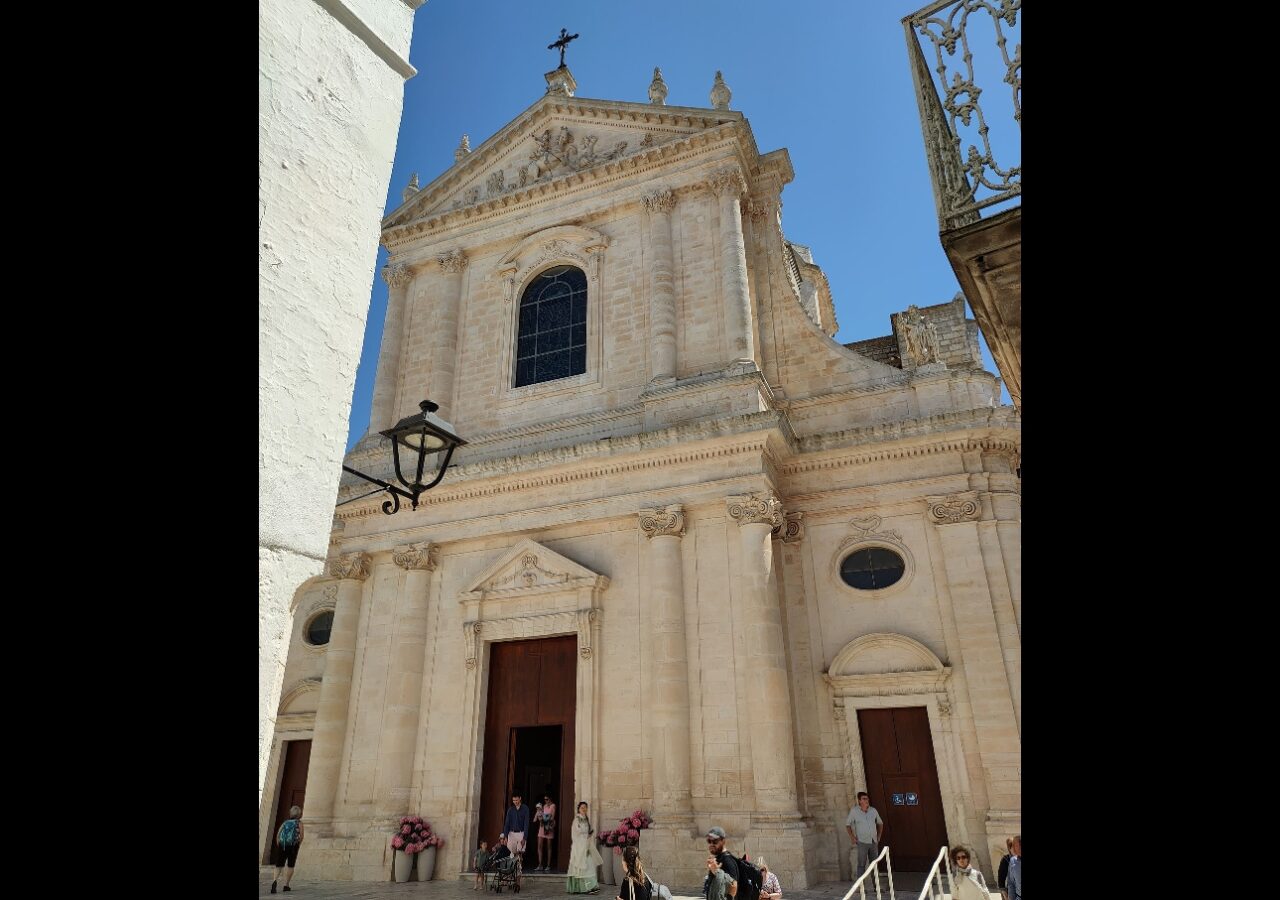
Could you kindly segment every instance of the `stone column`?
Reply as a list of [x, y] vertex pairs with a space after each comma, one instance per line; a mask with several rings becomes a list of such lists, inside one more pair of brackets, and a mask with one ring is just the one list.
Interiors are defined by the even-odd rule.
[[772, 563], [772, 530], [783, 524], [781, 501], [771, 493], [727, 497], [728, 515], [738, 523], [741, 545], [739, 602], [745, 618], [746, 659], [752, 758], [758, 812], [798, 815], [794, 748], [790, 712], [791, 705], [780, 611], [777, 595], [769, 590]]
[[398, 817], [410, 814], [409, 798], [418, 729], [425, 650], [429, 579], [436, 566], [436, 546], [428, 543], [395, 548], [392, 561], [406, 571], [400, 601], [400, 610], [391, 644], [385, 709], [381, 724], [382, 737], [379, 754], [375, 792], [375, 814], [381, 817]]
[[369, 432], [374, 433], [388, 428], [395, 424], [394, 412], [395, 396], [399, 379], [399, 367], [404, 327], [404, 313], [408, 288], [413, 279], [413, 271], [408, 265], [394, 264], [384, 267], [381, 273], [389, 288], [389, 296], [372, 400]]
[[325, 666], [316, 713], [306, 792], [306, 815], [311, 822], [327, 821], [333, 818], [336, 793], [346, 732], [357, 631], [364, 580], [369, 576], [371, 560], [366, 553], [353, 553], [341, 557], [330, 565], [330, 575], [340, 578], [330, 639], [325, 651]]
[[654, 380], [675, 378], [677, 371], [677, 354], [676, 331], [677, 310], [674, 283], [674, 267], [672, 233], [672, 212], [676, 203], [676, 195], [672, 190], [665, 188], [644, 196], [643, 202], [649, 213], [650, 241], [652, 257], [651, 280], [652, 287], [651, 318], [652, 376]]
[[468, 264], [468, 258], [461, 250], [455, 249], [436, 258], [444, 276], [439, 303], [434, 306], [429, 325], [433, 330], [431, 369], [429, 395], [425, 398], [412, 398], [415, 405], [422, 399], [429, 399], [439, 404], [438, 417], [452, 422], [454, 410], [455, 375], [458, 365], [458, 350], [457, 339], [462, 290], [463, 274]]
[[689, 692], [681, 547], [685, 526], [682, 505], [640, 509], [640, 527], [648, 539], [648, 570], [650, 582], [650, 604], [654, 612], [653, 639], [649, 644], [652, 655], [652, 698], [654, 753], [654, 791], [655, 817], [662, 826], [692, 827], [690, 768]]
[[729, 339], [730, 365], [755, 365], [754, 345], [747, 265], [740, 202], [747, 186], [737, 166], [712, 173], [708, 186], [720, 199], [720, 245], [723, 291]]
[[947, 573], [962, 662], [991, 813], [1007, 816], [1021, 809], [1021, 757], [1019, 732], [990, 586], [987, 578], [978, 523], [981, 507], [977, 492], [969, 492], [927, 498], [929, 520], [936, 528]]

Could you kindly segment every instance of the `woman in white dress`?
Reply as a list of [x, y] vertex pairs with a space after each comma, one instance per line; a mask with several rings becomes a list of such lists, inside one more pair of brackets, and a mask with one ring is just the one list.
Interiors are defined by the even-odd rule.
[[952, 852], [952, 860], [954, 865], [953, 892], [954, 900], [990, 900], [990, 896], [982, 873], [976, 866], [972, 866], [969, 849], [958, 845]]
[[571, 830], [571, 852], [567, 874], [567, 892], [571, 894], [599, 894], [599, 889], [596, 877], [597, 867], [602, 864], [602, 859], [596, 845], [593, 828], [588, 818], [588, 803], [579, 802]]

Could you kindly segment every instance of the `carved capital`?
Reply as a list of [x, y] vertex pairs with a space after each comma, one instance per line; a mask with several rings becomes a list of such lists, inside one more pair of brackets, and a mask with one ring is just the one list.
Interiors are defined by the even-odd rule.
[[774, 201], [768, 200], [749, 199], [745, 205], [745, 212], [753, 221], [766, 221], [772, 216], [776, 215], [776, 206]]
[[774, 495], [771, 493], [763, 495], [736, 495], [728, 497], [726, 501], [729, 516], [735, 520], [740, 526], [750, 524], [767, 524], [774, 527], [780, 526], [783, 522], [782, 502]]
[[773, 529], [773, 536], [781, 539], [785, 543], [799, 543], [803, 538], [803, 512], [786, 512], [785, 521]]
[[707, 182], [711, 191], [720, 196], [727, 195], [736, 198], [741, 196], [746, 190], [745, 181], [739, 168], [731, 167], [719, 170], [711, 174]]
[[382, 276], [390, 288], [399, 288], [407, 286], [411, 281], [413, 277], [413, 272], [412, 268], [404, 264], [395, 264], [386, 266], [382, 270]]
[[446, 253], [441, 254], [437, 257], [437, 261], [442, 271], [448, 274], [460, 274], [465, 270], [468, 264], [468, 258], [462, 250], [458, 249], [454, 249]]
[[434, 571], [438, 564], [438, 548], [435, 544], [428, 542], [420, 544], [412, 544], [402, 547], [394, 548], [393, 553], [393, 560], [396, 565], [407, 570], [419, 570]]
[[644, 207], [651, 213], [671, 213], [676, 205], [676, 195], [670, 188], [664, 188], [643, 196]]
[[969, 521], [975, 521], [979, 518], [980, 506], [977, 492], [969, 491], [945, 496], [933, 496], [927, 497], [929, 520], [935, 524], [951, 524]]
[[371, 564], [371, 556], [362, 552], [357, 552], [340, 556], [331, 562], [329, 574], [334, 577], [362, 581], [369, 576]]
[[671, 536], [682, 537], [685, 529], [684, 511], [682, 505], [674, 504], [661, 508], [646, 508], [639, 511], [640, 527], [649, 539], [658, 536]]

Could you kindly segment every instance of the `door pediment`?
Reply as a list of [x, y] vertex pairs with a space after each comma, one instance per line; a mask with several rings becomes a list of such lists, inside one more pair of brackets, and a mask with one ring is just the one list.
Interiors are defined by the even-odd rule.
[[609, 579], [530, 539], [524, 539], [505, 552], [468, 585], [459, 595], [460, 602], [515, 598], [553, 593], [589, 591], [595, 596], [608, 587]]

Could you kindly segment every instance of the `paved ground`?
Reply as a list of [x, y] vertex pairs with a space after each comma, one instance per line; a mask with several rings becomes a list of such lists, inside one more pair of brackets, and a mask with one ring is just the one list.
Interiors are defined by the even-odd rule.
[[[496, 899], [498, 895], [491, 891], [472, 891], [472, 881], [439, 879], [424, 883], [412, 882], [402, 884], [386, 883], [319, 882], [307, 879], [304, 861], [300, 859], [298, 869], [291, 883], [292, 890], [288, 896], [297, 900], [352, 900], [368, 898], [401, 898], [405, 900], [465, 900]], [[526, 876], [519, 898], [556, 898], [568, 900], [573, 896], [566, 893], [564, 876]], [[823, 884], [807, 890], [787, 890], [784, 882], [783, 900], [840, 900], [849, 889], [850, 882]], [[918, 900], [923, 874], [894, 873], [895, 900]], [[676, 900], [701, 900], [698, 886], [673, 887]], [[271, 868], [261, 868], [259, 875], [259, 897], [268, 897], [273, 873]], [[599, 899], [610, 900], [616, 896], [616, 887], [602, 884]], [[876, 898], [874, 888], [868, 884], [867, 899]], [[882, 888], [884, 900], [890, 898], [886, 882]], [[503, 899], [512, 897], [511, 891], [503, 891]]]

